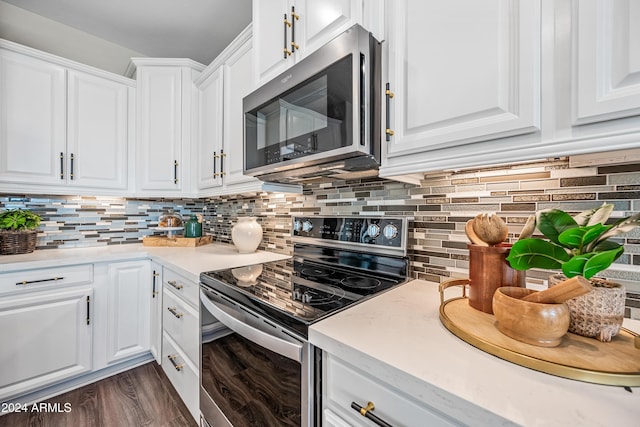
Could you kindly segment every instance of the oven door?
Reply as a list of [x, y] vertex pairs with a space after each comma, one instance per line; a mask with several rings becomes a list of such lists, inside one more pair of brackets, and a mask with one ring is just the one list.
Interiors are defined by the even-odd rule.
[[313, 402], [313, 357], [310, 344], [302, 339], [298, 339], [291, 333], [201, 284], [200, 295], [201, 313], [209, 313], [229, 329], [230, 333], [212, 338], [202, 334], [200, 359], [200, 407], [203, 417], [211, 426], [311, 426], [315, 410]]

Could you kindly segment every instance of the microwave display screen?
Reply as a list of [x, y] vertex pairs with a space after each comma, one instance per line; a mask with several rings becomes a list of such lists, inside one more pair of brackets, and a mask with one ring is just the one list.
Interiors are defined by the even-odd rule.
[[352, 55], [348, 55], [315, 75], [255, 109], [245, 113], [245, 126], [246, 168], [249, 169], [299, 158], [343, 147], [350, 143], [350, 136], [353, 130], [353, 96]]

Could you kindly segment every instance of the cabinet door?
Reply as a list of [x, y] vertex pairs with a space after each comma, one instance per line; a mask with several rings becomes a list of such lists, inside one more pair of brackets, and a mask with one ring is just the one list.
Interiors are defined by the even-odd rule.
[[28, 296], [19, 296], [0, 299], [0, 357], [0, 401], [4, 401], [13, 396], [43, 387], [54, 382], [92, 370], [92, 305], [93, 291], [90, 287], [63, 291], [33, 293]]
[[68, 71], [68, 131], [67, 154], [68, 185], [97, 188], [126, 189], [127, 185], [128, 87], [122, 84], [107, 79], [76, 71]]
[[181, 67], [161, 66], [141, 67], [137, 70], [138, 89], [137, 99], [138, 103], [137, 143], [138, 187], [142, 190], [160, 190], [177, 192], [182, 189], [181, 145], [182, 139], [181, 97], [182, 93], [182, 71]]
[[30, 183], [56, 185], [64, 183], [61, 167], [61, 156], [64, 156], [66, 140], [66, 99], [65, 68], [15, 52], [0, 50], [0, 181], [16, 183]]
[[640, 29], [637, 25], [640, 21], [640, 3], [632, 0], [606, 1], [600, 0], [582, 0], [573, 2], [573, 31], [575, 53], [573, 67], [573, 124], [583, 124], [631, 116], [640, 115]]
[[220, 186], [222, 182], [220, 173], [221, 161], [220, 155], [222, 147], [223, 135], [223, 68], [221, 65], [203, 82], [199, 89], [199, 108], [198, 163], [198, 189], [205, 189]]
[[539, 128], [540, 89], [539, 85], [540, 31], [540, 5], [538, 1], [517, 1], [495, 0], [479, 2], [471, 0], [459, 0], [442, 2], [413, 0], [394, 1], [389, 11], [389, 74], [391, 90], [396, 95], [391, 101], [391, 128], [395, 133], [387, 147], [387, 156], [420, 152], [506, 136], [532, 132]]
[[109, 363], [141, 353], [149, 351], [151, 306], [150, 289], [150, 267], [148, 261], [134, 261], [130, 262], [116, 263], [109, 265], [108, 272], [109, 282], [108, 299], [109, 303], [107, 327], [107, 359]]
[[162, 265], [155, 262], [151, 262], [151, 285], [150, 294], [151, 300], [150, 331], [150, 350], [157, 363], [161, 364], [162, 350]]
[[357, 22], [362, 22], [361, 11], [362, 7], [361, 2], [350, 0], [324, 0], [320, 2], [313, 0], [295, 0], [295, 10], [300, 19], [296, 22], [295, 33], [295, 41], [301, 47], [296, 60], [299, 60], [316, 50]]
[[225, 185], [251, 181], [255, 181], [257, 179], [243, 174], [244, 157], [243, 150], [244, 140], [243, 97], [249, 94], [254, 87], [251, 74], [252, 66], [252, 57], [251, 42], [246, 42], [225, 62], [224, 67], [224, 154], [222, 161], [224, 165], [223, 178]]
[[289, 66], [293, 64], [293, 58], [284, 51], [285, 47], [290, 50], [291, 35], [290, 28], [285, 26], [284, 19], [290, 20], [290, 0], [253, 0], [253, 38], [255, 57], [255, 70], [254, 75], [257, 82], [265, 82], [286, 69]]

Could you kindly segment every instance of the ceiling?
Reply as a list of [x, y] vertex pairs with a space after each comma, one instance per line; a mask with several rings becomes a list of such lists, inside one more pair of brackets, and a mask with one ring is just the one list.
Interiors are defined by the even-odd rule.
[[207, 65], [251, 22], [251, 0], [3, 0], [13, 5], [151, 57], [188, 58]]

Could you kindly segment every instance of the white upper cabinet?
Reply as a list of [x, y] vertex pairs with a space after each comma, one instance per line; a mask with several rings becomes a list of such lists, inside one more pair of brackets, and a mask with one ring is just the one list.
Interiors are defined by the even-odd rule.
[[578, 125], [631, 116], [640, 115], [640, 25], [640, 3], [634, 0], [618, 0], [614, 1], [594, 0], [573, 1], [573, 33], [574, 43], [573, 68], [573, 123]]
[[130, 87], [85, 73], [74, 71], [68, 71], [68, 141], [67, 145], [68, 185], [100, 188], [127, 189], [128, 105]]
[[244, 121], [243, 100], [255, 87], [252, 73], [254, 60], [252, 44], [252, 26], [250, 25], [204, 70], [195, 83], [199, 93], [198, 97], [199, 101], [198, 140], [197, 149], [192, 155], [197, 161], [196, 183], [199, 196], [209, 196], [233, 194], [261, 191], [288, 191], [301, 192], [301, 188], [295, 185], [277, 184], [267, 184], [251, 176], [244, 175]]
[[252, 73], [252, 33], [250, 25], [222, 52], [202, 74], [196, 82], [199, 92], [199, 152], [195, 155], [198, 159], [198, 190], [205, 190], [207, 195], [220, 194], [230, 194], [235, 192], [256, 191], [261, 190], [261, 182], [255, 178], [243, 175], [244, 155], [244, 140], [243, 97], [247, 95], [254, 89]]
[[16, 182], [50, 184], [61, 184], [60, 154], [66, 152], [66, 76], [64, 67], [29, 56], [3, 49], [0, 54], [0, 180], [7, 182]]
[[254, 78], [259, 85], [271, 79], [327, 42], [355, 23], [362, 23], [363, 2], [355, 0], [326, 0], [322, 1], [306, 0], [253, 0], [254, 56]]
[[256, 178], [243, 175], [244, 155], [244, 123], [243, 98], [251, 92], [254, 87], [252, 83], [252, 50], [251, 39], [241, 45], [224, 64], [224, 144], [224, 151], [222, 159], [223, 171], [223, 179], [227, 185], [245, 182], [258, 182]]
[[540, 126], [540, 86], [539, 59], [540, 17], [539, 4], [535, 1], [520, 1], [496, 0], [479, 2], [471, 0], [435, 1], [403, 0], [390, 3], [388, 53], [390, 90], [394, 96], [390, 101], [390, 128], [394, 135], [388, 138], [388, 157], [537, 131]]
[[85, 192], [89, 194], [121, 194], [129, 188], [127, 178], [130, 117], [129, 101], [133, 98], [134, 82], [129, 79], [79, 64], [6, 41], [0, 41], [0, 188], [11, 186], [12, 191], [40, 191], [46, 193], [56, 193], [74, 187], [74, 192]]
[[192, 194], [191, 181], [191, 144], [197, 137], [197, 93], [194, 82], [204, 68], [203, 65], [187, 59], [173, 59], [133, 58], [137, 68], [137, 111], [136, 188], [138, 193], [150, 196], [162, 196], [167, 194], [188, 195]]
[[223, 185], [220, 170], [220, 156], [223, 149], [223, 117], [224, 113], [223, 98], [223, 66], [218, 66], [211, 73], [206, 75], [202, 83], [198, 84], [199, 92], [199, 121], [198, 148], [196, 156], [197, 162], [197, 177], [198, 191]]
[[457, 169], [613, 150], [636, 148], [640, 136], [640, 30], [636, 24], [640, 19], [640, 4], [631, 0], [610, 1], [592, 0], [557, 0], [553, 1], [495, 0], [480, 2], [461, 0], [443, 2], [432, 0], [404, 0], [386, 2], [388, 36], [384, 48], [384, 65], [392, 96], [385, 101], [387, 137], [382, 149], [383, 155], [380, 176], [414, 182], [421, 176], [409, 174], [446, 169]]

